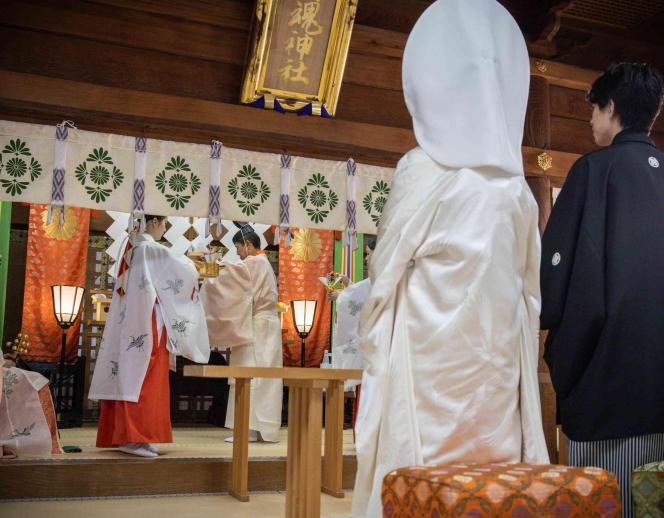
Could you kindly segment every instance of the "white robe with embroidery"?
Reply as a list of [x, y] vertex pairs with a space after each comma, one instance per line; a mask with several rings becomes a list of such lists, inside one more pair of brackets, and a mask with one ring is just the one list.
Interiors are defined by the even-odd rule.
[[462, 462], [549, 462], [542, 426], [537, 373], [540, 296], [539, 285], [540, 244], [537, 223], [538, 209], [524, 178], [520, 148], [528, 94], [529, 66], [527, 50], [518, 27], [507, 11], [494, 0], [440, 0], [428, 8], [413, 28], [404, 52], [403, 73], [404, 92], [419, 146], [405, 155], [399, 163], [378, 232], [378, 237], [370, 268], [371, 293], [361, 313], [360, 343], [367, 363], [356, 426], [358, 468], [353, 503], [353, 516], [382, 517], [380, 494], [382, 480], [389, 471], [411, 465], [435, 465]]
[[[210, 343], [215, 347], [223, 348], [231, 347], [230, 364], [240, 366], [283, 367], [281, 324], [276, 308], [278, 297], [276, 279], [270, 263], [264, 253], [254, 256], [250, 256], [240, 263], [226, 263], [216, 279], [206, 279], [201, 289], [201, 297], [207, 314]], [[276, 442], [281, 424], [283, 385], [282, 379], [253, 378], [250, 389], [250, 416], [249, 429], [259, 431], [264, 441]], [[227, 408], [226, 427], [234, 427], [234, 385], [231, 384]]]
[[155, 308], [167, 332], [167, 348], [172, 355], [181, 355], [199, 363], [208, 363], [210, 350], [206, 322], [198, 291], [198, 274], [193, 262], [186, 257], [175, 256], [168, 248], [158, 243], [149, 234], [141, 234], [133, 237], [124, 296], [114, 292], [96, 362], [88, 398], [95, 400], [117, 400], [137, 402], [149, 363], [152, 349], [152, 313]]
[[[364, 363], [358, 340], [358, 329], [361, 309], [369, 295], [371, 288], [371, 283], [368, 278], [349, 286], [340, 293], [336, 301], [336, 319], [334, 328], [332, 350], [332, 367], [343, 369], [363, 369]], [[348, 380], [345, 384], [345, 390], [351, 390], [361, 382], [357, 380]]]
[[[52, 439], [50, 430], [39, 396], [39, 391], [48, 384], [48, 380], [39, 373], [24, 370], [14, 367], [0, 367], [0, 458], [4, 452], [18, 457], [50, 454], [52, 450]], [[5, 361], [0, 357], [0, 365]]]

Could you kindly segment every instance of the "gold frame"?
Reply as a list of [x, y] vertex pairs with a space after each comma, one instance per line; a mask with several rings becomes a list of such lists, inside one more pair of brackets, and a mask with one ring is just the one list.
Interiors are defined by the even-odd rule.
[[314, 95], [292, 91], [269, 88], [264, 85], [270, 47], [279, 0], [257, 0], [254, 23], [251, 40], [251, 48], [244, 76], [240, 102], [246, 104], [254, 102], [262, 97], [265, 97], [265, 107], [273, 109], [275, 98], [287, 111], [298, 111], [311, 103], [313, 115], [321, 115], [322, 105], [331, 116], [335, 115], [352, 32], [358, 0], [336, 0], [318, 93]]

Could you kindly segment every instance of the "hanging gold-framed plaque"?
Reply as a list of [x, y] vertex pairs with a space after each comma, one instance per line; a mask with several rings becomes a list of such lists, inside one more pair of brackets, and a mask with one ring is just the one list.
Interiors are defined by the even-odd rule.
[[358, 0], [257, 0], [250, 49], [241, 95], [241, 102], [281, 111], [286, 110], [325, 116], [333, 116], [336, 110]]

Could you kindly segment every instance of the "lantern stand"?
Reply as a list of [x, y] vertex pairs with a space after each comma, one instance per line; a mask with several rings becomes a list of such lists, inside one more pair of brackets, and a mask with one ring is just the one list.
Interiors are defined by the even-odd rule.
[[311, 332], [315, 318], [317, 304], [317, 300], [292, 300], [291, 305], [293, 320], [296, 329], [301, 340], [301, 367], [305, 367], [305, 340]]

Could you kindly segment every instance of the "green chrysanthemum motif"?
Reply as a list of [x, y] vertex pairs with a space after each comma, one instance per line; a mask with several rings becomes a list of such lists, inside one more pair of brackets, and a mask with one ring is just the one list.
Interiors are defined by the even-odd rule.
[[19, 156], [30, 156], [31, 152], [25, 142], [24, 142], [19, 139], [11, 140], [10, 139], [10, 143], [5, 146], [2, 152], [4, 154]]
[[25, 175], [27, 171], [27, 165], [23, 159], [14, 157], [7, 161], [6, 166], [5, 165], [7, 174], [15, 178], [21, 177]]
[[187, 172], [191, 171], [190, 167], [187, 163], [185, 159], [179, 156], [171, 158], [167, 164], [165, 168], [166, 171], [170, 171], [179, 172], [183, 171]]
[[381, 196], [377, 197], [374, 203], [374, 207], [381, 215], [384, 208], [387, 201], [387, 198], [383, 197], [384, 196]]
[[90, 176], [90, 180], [95, 184], [100, 186], [106, 184], [110, 179], [110, 173], [106, 167], [100, 166], [94, 166], [91, 170], [89, 174]]
[[166, 200], [170, 203], [171, 207], [177, 210], [184, 208], [191, 198], [191, 196], [181, 195], [177, 194], [177, 195], [166, 194]]
[[320, 188], [329, 189], [330, 186], [324, 175], [319, 173], [315, 173], [306, 184], [309, 186]]
[[106, 150], [100, 147], [101, 148], [94, 149], [92, 153], [89, 154], [86, 160], [87, 162], [91, 162], [96, 163], [99, 165], [104, 164], [111, 164], [113, 163], [112, 159], [109, 154]]
[[322, 207], [328, 200], [327, 194], [321, 190], [316, 189], [311, 193], [310, 198], [311, 203], [316, 207]]
[[41, 174], [42, 172], [42, 167], [40, 163], [33, 157], [31, 157], [30, 165], [29, 168], [31, 180], [32, 181], [36, 180]]
[[380, 180], [374, 184], [371, 190], [363, 199], [363, 206], [365, 210], [371, 218], [374, 223], [378, 225], [389, 196], [390, 188], [386, 181]]
[[188, 184], [187, 178], [183, 174], [179, 173], [174, 173], [170, 178], [168, 183], [170, 188], [174, 191], [178, 193], [183, 192], [187, 188]]
[[194, 194], [200, 190], [201, 186], [201, 182], [199, 178], [195, 175], [191, 175], [191, 186], [192, 194]]
[[105, 202], [124, 181], [124, 174], [114, 163], [109, 151], [101, 147], [97, 148], [93, 148], [92, 152], [87, 155], [86, 159], [75, 168], [74, 174], [79, 183], [84, 187], [85, 191], [92, 201], [98, 204]]
[[114, 165], [112, 174], [113, 188], [115, 189], [121, 185], [124, 179], [124, 175], [120, 169], [115, 166]]
[[378, 180], [372, 189], [372, 192], [380, 195], [387, 196], [389, 195], [390, 191], [389, 185], [385, 181], [381, 180]]
[[238, 173], [238, 178], [243, 178], [255, 180], [260, 180], [261, 178], [255, 167], [250, 164], [248, 165], [244, 165]]
[[249, 181], [244, 181], [241, 186], [240, 189], [242, 196], [250, 200], [252, 200], [257, 196], [258, 192], [258, 187], [254, 183]]
[[166, 189], [166, 175], [165, 171], [162, 170], [161, 172], [157, 174], [155, 182], [157, 187], [161, 193], [165, 193]]
[[298, 201], [305, 211], [313, 223], [323, 223], [324, 221], [339, 203], [339, 197], [331, 188], [329, 182], [324, 175], [318, 173], [314, 173], [304, 186], [298, 192]]
[[268, 184], [263, 181], [261, 176], [256, 167], [251, 164], [245, 164], [227, 184], [227, 191], [236, 202], [242, 213], [248, 216], [252, 216], [258, 212], [260, 208], [271, 195], [271, 190]]
[[8, 194], [12, 196], [17, 196], [23, 193], [42, 173], [42, 165], [32, 155], [31, 151], [25, 142], [18, 138], [9, 141], [2, 149], [0, 153], [0, 187]]
[[261, 203], [265, 202], [269, 197], [271, 192], [269, 186], [265, 183], [261, 181], [261, 184], [259, 190], [260, 197]]
[[28, 186], [30, 182], [22, 182], [15, 180], [11, 180], [1, 179], [0, 183], [7, 193], [13, 196], [20, 195]]
[[105, 201], [112, 192], [112, 189], [104, 189], [98, 186], [97, 187], [85, 186], [86, 193], [91, 197], [91, 199], [97, 203], [101, 203]]
[[163, 194], [166, 200], [173, 209], [178, 210], [184, 208], [191, 200], [193, 196], [200, 190], [202, 183], [200, 179], [192, 170], [185, 158], [178, 155], [170, 158], [162, 170], [156, 176], [155, 181], [155, 185], [159, 191]]

